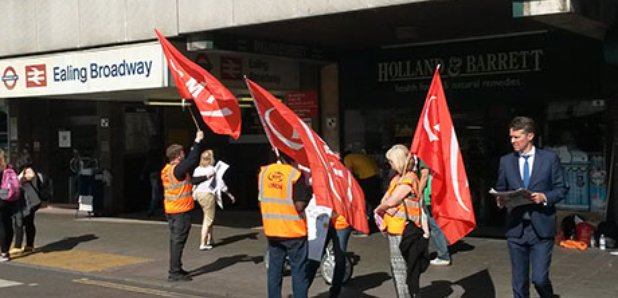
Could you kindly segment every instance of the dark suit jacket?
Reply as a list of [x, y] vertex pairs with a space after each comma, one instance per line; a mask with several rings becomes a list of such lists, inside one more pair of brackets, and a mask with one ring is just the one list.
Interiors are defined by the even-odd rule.
[[[515, 208], [508, 214], [506, 228], [506, 234], [507, 238], [514, 237], [520, 237], [522, 234], [522, 216], [527, 210], [530, 215], [530, 220], [538, 236], [542, 238], [549, 238], [555, 236], [556, 232], [555, 204], [564, 199], [568, 191], [568, 187], [565, 184], [563, 172], [558, 156], [553, 152], [536, 148], [533, 165], [529, 182], [528, 190], [532, 192], [539, 192], [544, 193], [547, 199], [547, 205], [541, 204], [534, 204], [521, 206]], [[500, 162], [498, 177], [496, 184], [496, 190], [501, 191], [515, 190], [519, 188], [524, 188], [523, 180], [520, 174], [518, 161], [519, 157], [518, 153], [514, 152], [501, 157]]]

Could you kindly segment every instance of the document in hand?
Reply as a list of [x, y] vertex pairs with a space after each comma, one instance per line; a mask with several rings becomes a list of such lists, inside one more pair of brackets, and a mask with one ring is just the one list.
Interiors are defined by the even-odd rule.
[[531, 192], [525, 189], [521, 188], [516, 190], [510, 191], [499, 192], [492, 188], [488, 193], [496, 197], [502, 197], [505, 205], [508, 211], [511, 211], [512, 209], [520, 206], [535, 203], [531, 199]]

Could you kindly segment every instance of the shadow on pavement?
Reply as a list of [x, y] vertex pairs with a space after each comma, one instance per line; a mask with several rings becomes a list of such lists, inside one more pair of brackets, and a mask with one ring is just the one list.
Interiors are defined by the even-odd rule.
[[240, 262], [252, 262], [256, 264], [263, 262], [263, 256], [258, 256], [250, 257], [244, 254], [227, 257], [223, 257], [218, 259], [212, 263], [203, 266], [193, 270], [189, 271], [190, 276], [196, 277], [200, 275], [218, 271], [223, 269], [234, 265]]
[[256, 240], [258, 239], [257, 235], [259, 234], [256, 232], [252, 232], [250, 233], [230, 236], [228, 237], [222, 238], [216, 242], [216, 247], [227, 245], [235, 242], [244, 240], [247, 239]]
[[496, 293], [494, 285], [488, 270], [483, 270], [455, 282], [440, 280], [431, 282], [431, 285], [421, 288], [421, 296], [424, 297], [436, 298], [441, 297], [454, 297], [471, 298], [482, 297], [487, 298], [496, 297]]
[[65, 238], [61, 240], [47, 244], [37, 249], [37, 252], [47, 253], [51, 252], [60, 251], [65, 251], [70, 250], [77, 246], [79, 243], [84, 242], [90, 241], [98, 239], [97, 235], [91, 234], [86, 234], [81, 236], [71, 237]]
[[[370, 289], [378, 287], [387, 280], [391, 279], [390, 275], [385, 272], [376, 272], [365, 275], [353, 277], [343, 286], [342, 291], [339, 297], [344, 298], [351, 297], [373, 298], [378, 296], [369, 295], [364, 293], [364, 292]], [[319, 294], [314, 297], [329, 297], [328, 291]]]
[[460, 240], [455, 243], [449, 246], [449, 251], [451, 255], [455, 254], [459, 252], [464, 252], [474, 250], [475, 246], [471, 245], [467, 243], [463, 240]]

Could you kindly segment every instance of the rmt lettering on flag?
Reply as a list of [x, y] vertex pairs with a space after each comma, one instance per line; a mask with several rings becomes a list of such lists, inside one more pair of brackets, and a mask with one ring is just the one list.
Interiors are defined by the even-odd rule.
[[155, 30], [157, 35], [178, 90], [182, 98], [189, 99], [193, 99], [201, 115], [203, 120], [215, 133], [229, 135], [237, 140], [240, 134], [241, 120], [240, 108], [237, 100], [235, 96], [213, 76], [197, 64], [189, 60], [183, 55], [156, 29]]

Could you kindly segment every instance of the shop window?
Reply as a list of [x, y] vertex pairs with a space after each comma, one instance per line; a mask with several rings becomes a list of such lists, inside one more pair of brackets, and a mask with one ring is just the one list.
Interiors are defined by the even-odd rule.
[[560, 209], [583, 211], [588, 211], [596, 213], [604, 213], [607, 205], [607, 163], [609, 155], [607, 150], [609, 142], [605, 121], [605, 106], [602, 101], [580, 101], [572, 102], [549, 103], [547, 110], [547, 139], [549, 144], [546, 148], [557, 153], [559, 157], [564, 171], [566, 183], [570, 188], [566, 198], [556, 206]]

